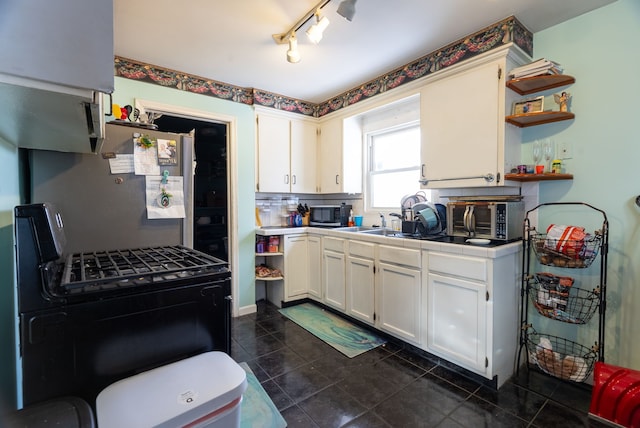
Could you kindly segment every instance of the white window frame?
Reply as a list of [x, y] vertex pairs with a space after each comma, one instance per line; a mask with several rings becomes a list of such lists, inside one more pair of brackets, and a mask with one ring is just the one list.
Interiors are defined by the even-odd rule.
[[[364, 196], [365, 204], [365, 210], [369, 212], [399, 212], [401, 199], [398, 197], [397, 205], [392, 207], [376, 207], [372, 206], [374, 188], [372, 188], [373, 184], [372, 176], [383, 173], [373, 171], [372, 165], [373, 159], [372, 153], [373, 149], [373, 139], [377, 136], [402, 131], [413, 128], [420, 130], [420, 120], [410, 121], [390, 127], [370, 131], [365, 133], [364, 139], [366, 147], [366, 159], [365, 163], [366, 167], [364, 173], [365, 177], [365, 192]], [[418, 178], [420, 173], [420, 151], [414, 155], [417, 163], [415, 167], [402, 168], [390, 170], [385, 170], [385, 173], [392, 173], [406, 171], [416, 170]]]

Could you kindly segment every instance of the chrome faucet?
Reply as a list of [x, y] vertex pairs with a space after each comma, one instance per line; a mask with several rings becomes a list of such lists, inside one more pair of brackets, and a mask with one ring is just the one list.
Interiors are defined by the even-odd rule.
[[386, 221], [385, 217], [383, 213], [379, 213], [381, 220], [381, 228], [386, 228]]

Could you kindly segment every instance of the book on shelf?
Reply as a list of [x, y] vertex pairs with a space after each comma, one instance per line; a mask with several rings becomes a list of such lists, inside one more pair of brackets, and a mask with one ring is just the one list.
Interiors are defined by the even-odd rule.
[[514, 79], [549, 74], [562, 74], [563, 72], [561, 65], [556, 62], [543, 58], [542, 58], [531, 63], [512, 69], [509, 73], [509, 77]]

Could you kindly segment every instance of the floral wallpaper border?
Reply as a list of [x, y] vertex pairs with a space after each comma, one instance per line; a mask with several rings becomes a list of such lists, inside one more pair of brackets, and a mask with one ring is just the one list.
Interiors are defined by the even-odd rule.
[[115, 75], [121, 77], [150, 83], [249, 105], [258, 105], [314, 117], [320, 117], [400, 86], [490, 50], [512, 42], [518, 46], [531, 56], [533, 52], [533, 35], [516, 18], [512, 16], [403, 66], [341, 94], [323, 103], [316, 104], [253, 88], [245, 88], [168, 69], [116, 56], [114, 62]]

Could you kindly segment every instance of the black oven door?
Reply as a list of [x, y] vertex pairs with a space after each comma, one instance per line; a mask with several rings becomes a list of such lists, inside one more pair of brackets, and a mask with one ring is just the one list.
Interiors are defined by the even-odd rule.
[[23, 313], [20, 317], [23, 390], [23, 402], [25, 406], [40, 401], [65, 395], [79, 396], [93, 405], [98, 393], [113, 382], [147, 370], [204, 352], [215, 350], [230, 353], [230, 279], [210, 282], [147, 293], [93, 301], [64, 306], [55, 309]]

